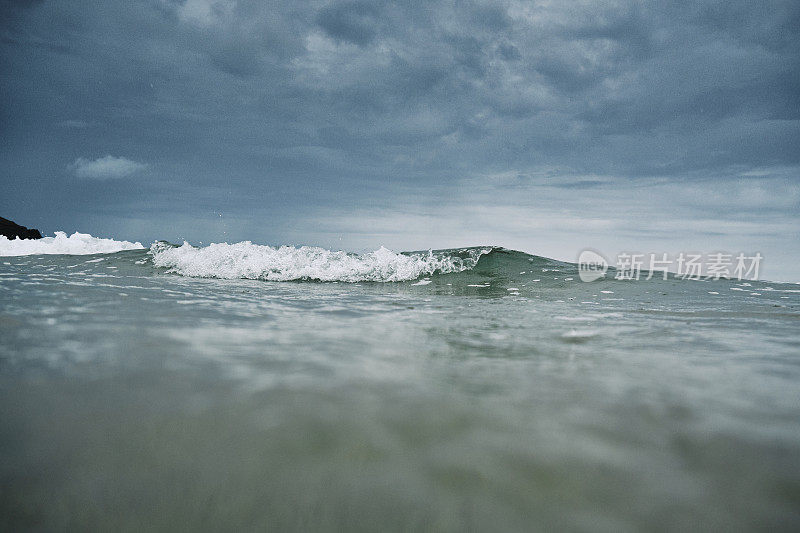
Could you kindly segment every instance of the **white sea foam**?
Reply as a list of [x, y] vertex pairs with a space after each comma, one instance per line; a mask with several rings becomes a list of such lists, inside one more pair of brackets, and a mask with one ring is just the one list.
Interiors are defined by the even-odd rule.
[[104, 253], [112, 253], [125, 250], [140, 249], [144, 248], [139, 242], [117, 241], [112, 239], [100, 238], [76, 232], [69, 236], [64, 232], [55, 232], [55, 237], [47, 237], [40, 239], [14, 239], [10, 240], [4, 236], [0, 236], [0, 256], [19, 256], [45, 254], [86, 255]]
[[458, 272], [471, 269], [483, 253], [488, 253], [490, 249], [472, 250], [468, 258], [430, 253], [400, 254], [382, 247], [375, 251], [362, 254], [353, 254], [316, 247], [269, 246], [253, 244], [247, 241], [233, 244], [221, 243], [197, 248], [185, 242], [181, 247], [175, 247], [165, 243], [154, 243], [150, 249], [154, 265], [185, 276], [232, 279], [257, 279], [271, 281], [307, 280], [355, 282], [364, 281], [389, 282], [412, 280], [438, 272], [445, 273]]

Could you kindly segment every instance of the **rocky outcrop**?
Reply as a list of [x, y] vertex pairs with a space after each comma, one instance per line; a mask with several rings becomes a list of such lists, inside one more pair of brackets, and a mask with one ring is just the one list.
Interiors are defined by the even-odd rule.
[[18, 225], [12, 221], [0, 217], [0, 234], [10, 239], [18, 238], [21, 239], [41, 239], [42, 236], [38, 229], [29, 229], [23, 226]]

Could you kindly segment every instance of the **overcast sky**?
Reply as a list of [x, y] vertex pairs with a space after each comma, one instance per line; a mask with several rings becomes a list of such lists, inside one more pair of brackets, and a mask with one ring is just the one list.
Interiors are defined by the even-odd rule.
[[800, 1], [651, 2], [352, 2], [273, 2], [237, 0], [64, 1], [0, 1], [0, 215], [49, 234], [59, 229], [148, 242], [158, 239], [197, 242], [250, 240], [270, 244], [311, 244], [355, 250], [385, 246], [399, 250], [494, 244], [573, 261], [586, 246], [612, 257], [620, 251], [662, 252], [697, 251], [763, 252], [765, 278], [800, 281]]

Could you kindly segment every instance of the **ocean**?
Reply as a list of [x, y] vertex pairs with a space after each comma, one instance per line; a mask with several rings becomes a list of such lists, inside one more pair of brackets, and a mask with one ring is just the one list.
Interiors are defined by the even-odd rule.
[[204, 246], [135, 243], [61, 233], [41, 241], [0, 241], [0, 529], [5, 531], [102, 530], [218, 531], [223, 530], [331, 531], [571, 531], [798, 530], [800, 526], [800, 284], [758, 281], [662, 279], [580, 281], [577, 265], [493, 246], [403, 253], [383, 249], [356, 255], [310, 247], [264, 247], [247, 242]]

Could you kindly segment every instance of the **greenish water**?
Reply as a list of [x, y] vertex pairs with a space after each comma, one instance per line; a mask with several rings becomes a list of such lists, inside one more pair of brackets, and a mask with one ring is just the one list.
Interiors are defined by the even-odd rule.
[[[232, 247], [214, 253], [170, 247], [163, 256], [140, 249], [105, 255], [0, 257], [0, 530], [56, 530], [525, 531], [547, 529], [606, 531], [798, 530], [800, 514], [800, 285], [758, 282], [661, 280], [580, 282], [574, 266], [507, 250], [449, 251], [422, 266], [389, 256], [363, 264], [314, 252], [270, 262]], [[276, 278], [375, 279], [406, 278], [419, 275], [400, 282], [263, 281]]]

